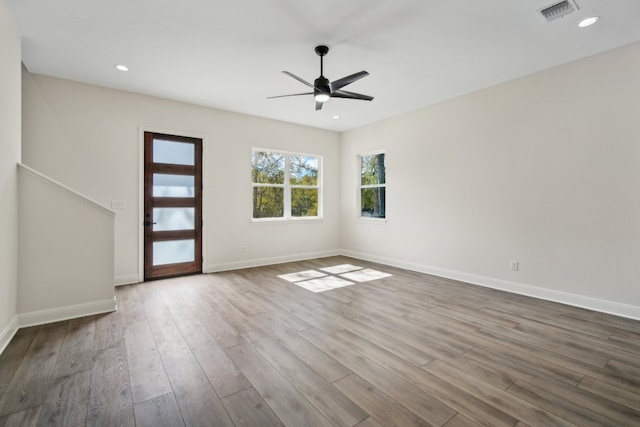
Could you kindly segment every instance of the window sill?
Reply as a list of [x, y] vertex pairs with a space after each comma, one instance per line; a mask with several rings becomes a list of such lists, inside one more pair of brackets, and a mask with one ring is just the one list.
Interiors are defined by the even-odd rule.
[[386, 224], [387, 220], [386, 218], [382, 218], [364, 217], [356, 217], [357, 222], [373, 224], [380, 224], [378, 225]]
[[323, 217], [301, 217], [299, 218], [269, 218], [251, 219], [251, 224], [279, 224], [302, 223], [316, 223], [323, 222]]

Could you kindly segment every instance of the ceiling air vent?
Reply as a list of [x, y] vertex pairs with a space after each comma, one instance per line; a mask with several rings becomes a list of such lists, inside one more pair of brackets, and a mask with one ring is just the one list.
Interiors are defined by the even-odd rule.
[[554, 4], [540, 10], [539, 9], [539, 13], [546, 22], [550, 22], [557, 19], [561, 18], [573, 12], [578, 9], [578, 8], [575, 2], [569, 0], [565, 0]]

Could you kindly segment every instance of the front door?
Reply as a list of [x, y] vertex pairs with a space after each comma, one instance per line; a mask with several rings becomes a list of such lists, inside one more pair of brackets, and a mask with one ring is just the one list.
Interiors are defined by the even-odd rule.
[[150, 132], [144, 132], [144, 139], [144, 279], [148, 280], [202, 272], [202, 140], [198, 139]]

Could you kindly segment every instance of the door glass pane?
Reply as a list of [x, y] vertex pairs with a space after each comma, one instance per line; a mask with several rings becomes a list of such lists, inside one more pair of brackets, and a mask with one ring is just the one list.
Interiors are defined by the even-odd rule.
[[153, 231], [185, 230], [190, 230], [194, 229], [195, 223], [195, 208], [182, 207], [180, 208], [153, 208]]
[[153, 242], [153, 266], [185, 262], [191, 262], [195, 260], [194, 240], [176, 240], [174, 241], [159, 241]]
[[169, 141], [164, 140], [154, 139], [153, 142], [153, 163], [160, 163], [184, 165], [195, 165], [195, 157], [194, 144]]
[[194, 197], [195, 193], [195, 177], [187, 175], [155, 174], [153, 174], [153, 197]]

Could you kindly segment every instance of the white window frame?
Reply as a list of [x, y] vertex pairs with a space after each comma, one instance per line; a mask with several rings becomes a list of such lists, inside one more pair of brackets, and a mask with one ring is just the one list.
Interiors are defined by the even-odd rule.
[[[280, 154], [284, 156], [284, 184], [268, 184], [251, 182], [251, 195], [253, 195], [253, 188], [258, 187], [264, 187], [283, 188], [284, 198], [284, 209], [282, 217], [257, 218], [253, 218], [253, 197], [251, 197], [251, 209], [250, 216], [252, 222], [271, 222], [294, 221], [315, 221], [323, 219], [323, 156], [318, 154], [303, 153], [253, 147], [251, 151], [250, 166], [253, 170], [253, 154], [256, 152], [266, 152], [276, 154]], [[290, 159], [291, 156], [303, 156], [316, 158], [318, 161], [318, 168], [317, 185], [313, 186], [299, 185], [292, 185], [290, 181], [291, 174]], [[316, 216], [309, 216], [295, 217], [291, 215], [291, 190], [296, 188], [309, 189], [316, 189], [318, 193], [318, 212]]]
[[[357, 179], [356, 212], [356, 218], [361, 221], [367, 222], [386, 223], [387, 217], [386, 189], [387, 187], [387, 155], [386, 150], [377, 150], [357, 154]], [[371, 188], [385, 188], [385, 218], [362, 216], [362, 198], [361, 200], [362, 189]], [[362, 157], [378, 155], [380, 154], [385, 154], [385, 183], [383, 184], [362, 185]]]

